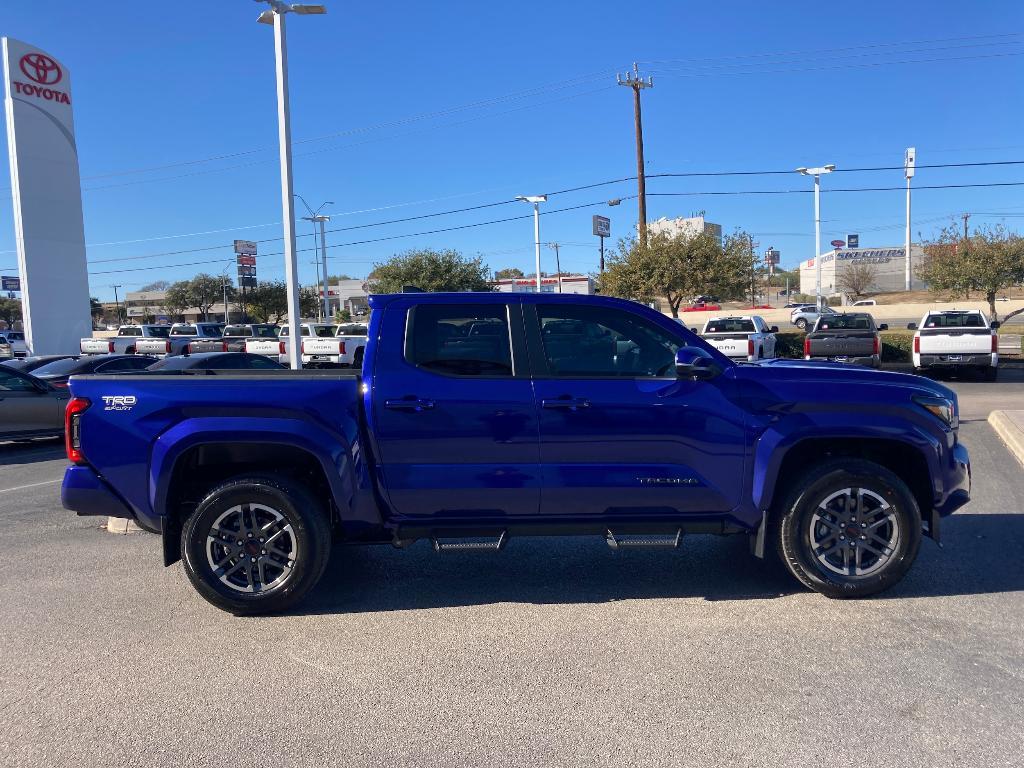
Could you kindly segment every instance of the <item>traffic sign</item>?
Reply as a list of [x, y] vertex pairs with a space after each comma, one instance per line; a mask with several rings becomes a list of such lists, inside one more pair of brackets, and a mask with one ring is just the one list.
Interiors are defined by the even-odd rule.
[[594, 215], [592, 219], [593, 229], [593, 235], [601, 237], [610, 237], [610, 218], [598, 215]]
[[20, 277], [10, 276], [2, 276], [0, 279], [0, 290], [7, 291], [15, 291], [20, 292]]
[[234, 240], [234, 250], [236, 254], [240, 254], [255, 255], [257, 252], [257, 243], [252, 241], [242, 240]]
[[830, 244], [835, 248], [841, 248], [846, 246], [846, 242], [842, 240], [836, 239], [837, 240], [832, 240]]

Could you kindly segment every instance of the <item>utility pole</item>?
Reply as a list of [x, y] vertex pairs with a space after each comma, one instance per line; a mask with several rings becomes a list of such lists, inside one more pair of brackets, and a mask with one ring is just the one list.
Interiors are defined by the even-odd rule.
[[912, 245], [911, 238], [911, 180], [914, 175], [916, 160], [916, 148], [907, 148], [905, 154], [906, 200], [905, 259], [905, 290], [910, 292], [912, 284], [911, 249]]
[[963, 226], [963, 239], [966, 241], [968, 238], [968, 221], [972, 214], [966, 212], [962, 214]]
[[749, 253], [750, 261], [750, 279], [751, 301], [751, 308], [753, 308], [755, 304], [755, 249], [754, 251], [755, 246], [752, 235], [748, 234]]
[[[315, 266], [317, 275], [317, 284], [319, 292], [323, 290], [323, 284], [321, 283], [320, 270], [320, 263], [319, 259], [314, 259], [311, 264]], [[322, 318], [321, 316], [322, 308], [318, 302], [317, 315], [317, 320], [321, 322]]]
[[558, 292], [562, 294], [562, 278], [560, 266], [560, 260], [559, 255], [560, 243], [554, 242], [548, 243], [548, 247], [552, 248], [555, 252], [558, 286]]
[[112, 285], [115, 295], [115, 309], [119, 325], [122, 324], [122, 320], [119, 300], [118, 295], [118, 289], [122, 287], [121, 285]]
[[641, 247], [646, 247], [647, 241], [647, 224], [643, 140], [640, 90], [653, 87], [653, 78], [649, 77], [645, 80], [640, 76], [637, 64], [634, 63], [632, 72], [628, 72], [625, 76], [617, 75], [617, 84], [629, 87], [633, 90], [634, 98], [634, 105], [637, 163], [638, 197], [638, 234]]
[[229, 317], [227, 290], [229, 285], [226, 278], [222, 282], [223, 299], [224, 313], [224, 321], [226, 325], [230, 322]]

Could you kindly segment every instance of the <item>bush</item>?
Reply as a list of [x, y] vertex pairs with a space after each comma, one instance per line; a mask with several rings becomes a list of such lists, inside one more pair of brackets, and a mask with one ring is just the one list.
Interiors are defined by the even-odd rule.
[[803, 358], [803, 342], [805, 334], [800, 332], [780, 332], [775, 334], [776, 338], [776, 357], [785, 358]]
[[905, 331], [896, 331], [881, 333], [882, 345], [882, 353], [881, 358], [882, 362], [910, 363], [911, 359], [914, 333]]

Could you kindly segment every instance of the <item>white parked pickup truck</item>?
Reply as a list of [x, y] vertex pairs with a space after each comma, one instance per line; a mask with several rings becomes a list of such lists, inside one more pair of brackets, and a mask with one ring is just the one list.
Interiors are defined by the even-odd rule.
[[[309, 322], [300, 324], [302, 360], [303, 365], [315, 366], [324, 364], [337, 365], [340, 354], [341, 341], [335, 337], [335, 326], [331, 324]], [[252, 354], [259, 354], [275, 358], [287, 365], [289, 357], [289, 325], [280, 326], [279, 339], [250, 338], [246, 340], [245, 351]]]
[[361, 368], [368, 336], [368, 330], [367, 325], [359, 323], [342, 323], [336, 327], [336, 337], [341, 339], [339, 362], [342, 365]]
[[80, 351], [82, 355], [121, 354], [132, 354], [136, 352], [137, 343], [144, 339], [154, 339], [158, 344], [166, 340], [172, 327], [168, 325], [145, 324], [143, 325], [127, 325], [119, 326], [116, 337], [106, 338], [84, 338], [80, 340]]
[[222, 338], [224, 327], [223, 323], [202, 322], [194, 324], [182, 323], [175, 323], [170, 328], [169, 334], [164, 339], [140, 339], [135, 346], [135, 353], [152, 355], [158, 357], [182, 354], [189, 351], [189, 343], [198, 340], [214, 340], [219, 342]]
[[999, 326], [998, 322], [989, 323], [987, 318], [980, 310], [944, 310], [927, 312], [919, 324], [909, 323], [908, 329], [916, 331], [913, 341], [913, 363], [915, 374], [930, 370], [971, 369], [981, 372], [987, 380], [994, 381], [998, 374], [998, 336], [995, 331]]
[[707, 321], [700, 335], [711, 345], [731, 359], [753, 361], [775, 357], [776, 337], [777, 327], [768, 325], [761, 316], [714, 317]]

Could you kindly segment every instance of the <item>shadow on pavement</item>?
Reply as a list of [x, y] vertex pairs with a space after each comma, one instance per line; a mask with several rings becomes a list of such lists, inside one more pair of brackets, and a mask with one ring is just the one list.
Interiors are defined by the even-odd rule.
[[[632, 599], [701, 598], [709, 601], [754, 600], [782, 597], [805, 590], [774, 561], [760, 562], [748, 554], [746, 537], [721, 538], [698, 536], [683, 540], [679, 550], [644, 550], [612, 553], [598, 538], [512, 539], [501, 553], [435, 553], [426, 541], [400, 552], [389, 547], [336, 547], [321, 584], [299, 607], [296, 613], [315, 614], [409, 610], [480, 605], [508, 602], [534, 604], [601, 603]], [[926, 538], [914, 567], [904, 581], [876, 599], [895, 599], [1009, 592], [1024, 589], [1024, 514], [961, 515], [945, 520], [943, 550]]]
[[65, 457], [63, 437], [43, 438], [18, 442], [12, 441], [0, 441], [0, 465], [9, 465], [28, 464], [56, 460]]

